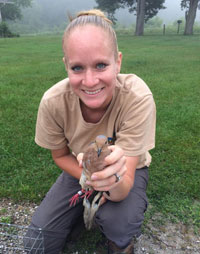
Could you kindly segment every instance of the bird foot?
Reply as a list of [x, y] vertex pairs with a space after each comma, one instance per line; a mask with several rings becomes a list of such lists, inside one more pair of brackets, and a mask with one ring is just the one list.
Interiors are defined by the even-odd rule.
[[85, 191], [84, 189], [84, 194], [80, 197], [82, 198], [86, 197], [86, 199], [89, 199], [90, 195], [91, 196], [93, 192], [93, 190], [91, 190]]
[[78, 191], [78, 193], [73, 196], [69, 201], [70, 201], [70, 207], [76, 205], [77, 201], [78, 203], [79, 198], [83, 197], [81, 195], [86, 191], [82, 189], [83, 190]]
[[70, 201], [70, 206], [72, 206], [76, 205], [76, 204], [79, 200], [79, 198], [85, 198], [87, 199], [92, 195], [93, 191], [94, 190], [87, 190], [87, 191], [83, 189], [79, 191], [78, 192], [78, 193], [73, 196], [69, 201]]

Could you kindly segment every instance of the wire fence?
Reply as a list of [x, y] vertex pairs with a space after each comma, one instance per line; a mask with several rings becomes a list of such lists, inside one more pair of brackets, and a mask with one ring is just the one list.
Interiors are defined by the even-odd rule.
[[15, 225], [14, 224], [0, 223], [0, 253], [3, 254], [44, 254], [44, 242], [42, 229], [35, 228], [31, 227]]

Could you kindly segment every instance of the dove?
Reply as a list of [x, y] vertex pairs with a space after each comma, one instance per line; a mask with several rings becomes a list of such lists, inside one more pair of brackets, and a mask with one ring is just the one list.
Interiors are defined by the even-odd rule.
[[100, 135], [96, 137], [95, 141], [91, 143], [85, 152], [83, 158], [82, 162], [83, 168], [82, 174], [80, 179], [79, 182], [82, 188], [79, 192], [70, 199], [70, 205], [75, 205], [77, 200], [80, 198], [78, 197], [84, 198], [83, 200], [84, 212], [83, 216], [85, 225], [88, 230], [91, 229], [91, 228], [93, 224], [93, 220], [94, 216], [100, 205], [100, 200], [102, 196], [102, 192], [96, 191], [94, 190], [92, 186], [87, 185], [86, 183], [87, 179], [89, 182], [93, 173], [99, 171], [103, 170], [106, 166], [105, 161], [105, 157], [109, 155], [111, 152], [108, 148], [109, 145], [108, 140], [104, 135]]

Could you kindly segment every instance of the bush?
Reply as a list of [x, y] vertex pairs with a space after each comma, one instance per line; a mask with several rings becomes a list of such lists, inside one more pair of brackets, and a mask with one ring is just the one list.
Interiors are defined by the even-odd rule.
[[152, 18], [145, 23], [145, 28], [162, 28], [163, 20], [157, 16], [156, 16]]
[[9, 28], [7, 24], [5, 22], [1, 22], [0, 25], [0, 37], [19, 37], [19, 35], [17, 34], [12, 33]]

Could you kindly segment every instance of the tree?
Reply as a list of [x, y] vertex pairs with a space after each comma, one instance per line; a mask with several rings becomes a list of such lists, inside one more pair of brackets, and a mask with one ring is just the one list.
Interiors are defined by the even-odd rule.
[[22, 15], [21, 14], [21, 7], [27, 7], [31, 5], [31, 1], [33, 0], [9, 0], [11, 1], [4, 0], [0, 0], [0, 7], [1, 17], [2, 21], [11, 20], [21, 19]]
[[164, 9], [163, 2], [164, 4], [165, 0], [96, 0], [97, 4], [98, 4], [97, 8], [99, 8], [108, 13], [108, 17], [115, 21], [117, 20], [114, 16], [116, 10], [120, 8], [124, 8], [127, 7], [129, 8], [129, 12], [135, 12], [137, 16], [136, 23], [136, 27], [135, 34], [138, 35], [143, 35], [144, 31], [144, 23], [157, 14], [160, 9]]
[[97, 8], [101, 9], [102, 11], [106, 11], [108, 14], [108, 18], [112, 20], [115, 24], [116, 19], [114, 15], [115, 15], [115, 11], [120, 8], [123, 8], [123, 4], [122, 2], [124, 1], [108, 0], [96, 0], [97, 5], [98, 4]]
[[139, 36], [142, 35], [143, 35], [144, 31], [145, 15], [145, 11], [146, 7], [145, 0], [138, 0], [137, 3], [137, 13], [136, 26], [135, 35]]
[[181, 7], [182, 9], [186, 9], [185, 15], [185, 19], [186, 21], [185, 26], [184, 35], [192, 35], [193, 33], [193, 29], [194, 23], [196, 16], [196, 15], [198, 4], [200, 5], [200, 0], [182, 0], [181, 3]]

